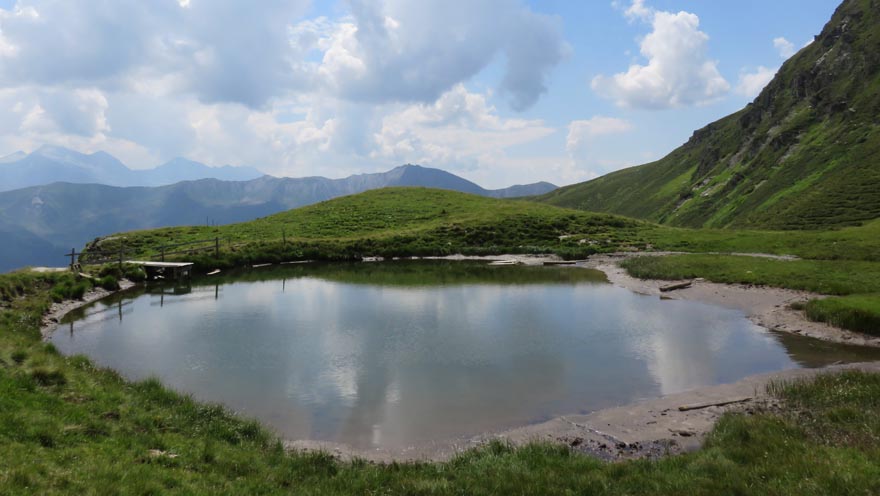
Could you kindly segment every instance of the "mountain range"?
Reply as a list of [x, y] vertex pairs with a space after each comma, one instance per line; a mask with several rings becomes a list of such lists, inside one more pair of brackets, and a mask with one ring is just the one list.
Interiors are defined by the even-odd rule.
[[538, 198], [547, 203], [592, 211], [611, 212], [679, 226], [792, 229], [833, 227], [856, 224], [880, 216], [880, 7], [876, 0], [845, 0], [816, 39], [788, 60], [754, 101], [745, 108], [695, 132], [688, 142], [657, 162], [615, 172], [587, 182], [565, 187]]
[[183, 181], [211, 178], [230, 181], [246, 181], [265, 175], [255, 168], [243, 166], [232, 166], [212, 167], [193, 161], [182, 158], [176, 158], [153, 169], [133, 170], [111, 155], [102, 151], [90, 154], [84, 154], [62, 147], [45, 145], [29, 154], [20, 151], [0, 158], [0, 192], [58, 182], [89, 184], [101, 184], [115, 186], [158, 186], [172, 184]]
[[441, 170], [412, 165], [404, 165], [383, 173], [361, 174], [342, 179], [331, 179], [320, 177], [294, 178], [279, 178], [264, 176], [246, 181], [224, 181], [216, 179], [203, 179], [156, 187], [120, 187], [96, 184], [76, 184], [60, 182], [8, 191], [0, 192], [0, 236], [6, 242], [0, 245], [0, 272], [26, 265], [60, 265], [65, 261], [60, 255], [74, 247], [79, 249], [96, 237], [116, 232], [157, 227], [202, 224], [222, 224], [245, 221], [338, 197], [380, 188], [398, 186], [420, 186], [445, 189], [498, 198], [539, 195], [557, 187], [548, 183], [520, 185], [498, 190], [488, 190], [458, 176]]

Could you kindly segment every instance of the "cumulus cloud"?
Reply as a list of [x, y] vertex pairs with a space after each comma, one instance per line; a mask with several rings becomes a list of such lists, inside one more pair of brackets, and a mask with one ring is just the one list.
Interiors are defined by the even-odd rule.
[[270, 98], [288, 91], [308, 76], [298, 73], [287, 35], [288, 26], [305, 12], [306, 0], [260, 2], [259, 7], [232, 0], [199, 1], [183, 4], [170, 0], [143, 2], [136, 0], [120, 0], [104, 3], [98, 9], [90, 0], [21, 0], [13, 11], [2, 11], [0, 21], [5, 49], [0, 52], [0, 72], [3, 84], [88, 85], [112, 91], [146, 81], [163, 82], [167, 92], [191, 92], [205, 102], [237, 102], [252, 106], [262, 105]]
[[[561, 22], [556, 18], [532, 12], [518, 0], [447, 1], [429, 0], [422, 2], [349, 0], [349, 14], [337, 20], [303, 18], [309, 4], [307, 0], [271, 0], [255, 4], [233, 0], [192, 1], [160, 0], [153, 2], [119, 0], [96, 7], [88, 0], [21, 0], [12, 11], [0, 10], [0, 80], [5, 84], [91, 85], [106, 90], [149, 86], [164, 94], [188, 92], [207, 103], [240, 103], [253, 108], [264, 106], [270, 99], [321, 88], [336, 97], [368, 102], [411, 101], [431, 102], [458, 83], [471, 78], [500, 56], [506, 60], [506, 71], [498, 89], [508, 96], [512, 106], [520, 110], [532, 105], [545, 90], [547, 73], [560, 62], [567, 49], [561, 37]], [[320, 64], [308, 58], [313, 50], [320, 56]]]
[[506, 58], [506, 68], [499, 89], [508, 96], [512, 106], [519, 110], [529, 107], [546, 91], [545, 81], [548, 73], [565, 55], [567, 47], [562, 40], [559, 19], [532, 12], [515, 0], [486, 0], [479, 2], [463, 0], [427, 0], [419, 2], [392, 0], [373, 2], [350, 0], [351, 16], [335, 23], [307, 21], [294, 26], [295, 38], [305, 50], [318, 50], [323, 56], [317, 71], [321, 83], [339, 97], [368, 102], [408, 101], [413, 102], [432, 102], [455, 85], [474, 76], [500, 55]]
[[440, 165], [451, 169], [468, 169], [478, 160], [494, 162], [505, 153], [506, 148], [539, 140], [555, 131], [539, 120], [505, 119], [498, 116], [495, 108], [489, 105], [485, 95], [468, 92], [462, 85], [458, 85], [431, 104], [413, 104], [382, 118], [381, 127], [374, 137], [377, 146], [370, 158], [391, 160], [399, 163], [408, 162]]
[[596, 116], [588, 120], [578, 120], [572, 121], [569, 125], [569, 131], [567, 141], [568, 146], [571, 147], [580, 143], [587, 139], [591, 139], [598, 136], [628, 132], [633, 128], [632, 124], [628, 121], [623, 119], [603, 116]]
[[655, 109], [711, 103], [724, 96], [730, 90], [730, 85], [719, 73], [716, 62], [708, 57], [708, 35], [699, 30], [699, 18], [694, 14], [682, 11], [677, 13], [658, 11], [646, 6], [643, 0], [634, 0], [624, 12], [628, 18], [650, 23], [653, 30], [641, 41], [640, 52], [648, 60], [645, 65], [634, 64], [625, 72], [610, 76], [598, 75], [591, 82], [592, 89], [602, 96], [614, 101], [618, 106]]
[[593, 178], [631, 164], [627, 162], [602, 157], [597, 145], [599, 140], [606, 141], [613, 136], [626, 134], [634, 129], [633, 125], [625, 119], [603, 116], [595, 116], [590, 119], [584, 120], [577, 120], [569, 122], [566, 144], [566, 149], [573, 166], [585, 172], [586, 178]]
[[778, 69], [776, 68], [768, 68], [764, 66], [759, 66], [754, 71], [748, 72], [741, 72], [738, 83], [735, 89], [736, 93], [751, 99], [757, 96], [763, 89], [774, 77]]
[[[555, 132], [541, 121], [503, 118], [490, 102], [507, 101], [514, 111], [529, 108], [546, 90], [548, 75], [567, 54], [560, 19], [532, 11], [523, 0], [440, 1], [350, 0], [341, 3], [336, 16], [307, 18], [310, 0], [271, 0], [255, 3], [232, 0], [119, 0], [96, 5], [92, 0], [18, 0], [13, 8], [0, 9], [0, 110], [0, 148], [31, 150], [47, 142], [88, 152], [104, 149], [136, 167], [150, 166], [178, 155], [214, 164], [254, 165], [276, 175], [343, 175], [410, 162], [465, 168], [490, 162], [499, 175], [503, 165], [524, 170], [529, 168], [506, 156], [506, 148], [537, 140]], [[473, 93], [464, 86], [491, 64], [500, 68], [496, 86]]]
[[796, 48], [794, 44], [783, 37], [778, 37], [773, 40], [774, 46], [778, 53], [781, 58], [785, 59], [789, 58], [797, 52]]

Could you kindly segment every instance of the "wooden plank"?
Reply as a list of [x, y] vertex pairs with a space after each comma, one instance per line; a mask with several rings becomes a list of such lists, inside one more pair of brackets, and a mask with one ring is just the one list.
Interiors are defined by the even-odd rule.
[[747, 402], [753, 399], [751, 397], [742, 397], [738, 398], [728, 399], [709, 402], [698, 403], [682, 405], [678, 407], [678, 411], [688, 411], [702, 409], [715, 406], [722, 406]]
[[680, 289], [684, 289], [692, 286], [694, 281], [688, 281], [686, 282], [678, 283], [666, 286], [661, 287], [658, 289], [662, 292], [667, 292]]

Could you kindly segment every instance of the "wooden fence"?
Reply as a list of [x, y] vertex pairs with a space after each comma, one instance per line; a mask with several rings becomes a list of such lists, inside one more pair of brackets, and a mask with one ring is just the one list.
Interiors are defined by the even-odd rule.
[[[69, 253], [63, 255], [69, 258], [68, 265], [72, 271], [79, 271], [83, 265], [101, 265], [109, 263], [118, 263], [120, 267], [127, 260], [127, 256], [135, 255], [136, 251], [123, 245], [117, 250], [110, 251], [106, 250], [89, 250], [78, 252], [73, 247]], [[177, 255], [189, 255], [206, 252], [213, 252], [215, 257], [219, 257], [221, 238], [216, 237], [209, 239], [205, 239], [181, 243], [163, 245], [156, 248], [157, 254], [152, 256], [151, 260], [165, 261], [166, 256]]]

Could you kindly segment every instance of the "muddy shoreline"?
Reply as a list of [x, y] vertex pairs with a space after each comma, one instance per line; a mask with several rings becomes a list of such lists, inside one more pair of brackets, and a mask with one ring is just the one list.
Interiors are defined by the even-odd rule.
[[114, 291], [108, 290], [98, 287], [93, 288], [85, 293], [81, 300], [65, 300], [61, 302], [52, 303], [48, 311], [43, 315], [40, 330], [42, 339], [46, 341], [49, 337], [58, 327], [62, 319], [70, 312], [111, 295], [134, 287], [136, 284], [126, 279], [119, 280], [119, 289]]
[[[880, 372], [880, 362], [837, 365], [818, 369], [794, 369], [747, 377], [735, 383], [711, 386], [581, 415], [563, 415], [541, 423], [471, 437], [440, 440], [422, 445], [390, 449], [359, 449], [343, 444], [310, 440], [287, 440], [284, 445], [293, 450], [321, 450], [345, 460], [358, 458], [381, 463], [397, 461], [443, 461], [493, 440], [499, 440], [517, 445], [538, 441], [565, 444], [577, 451], [606, 460], [660, 457], [698, 449], [719, 417], [730, 410], [750, 413], [779, 407], [776, 401], [766, 394], [765, 385], [772, 380], [788, 380], [812, 376], [827, 371], [857, 369]], [[776, 331], [787, 332], [838, 343], [880, 347], [880, 338], [861, 335], [807, 320], [802, 313], [791, 309], [789, 304], [823, 296], [807, 292], [765, 287], [713, 283], [696, 279], [690, 287], [662, 293], [663, 298], [686, 299], [738, 309], [759, 326]], [[661, 296], [660, 287], [676, 282], [637, 279], [630, 276], [617, 264], [624, 259], [635, 256], [655, 256], [665, 253], [624, 253], [593, 256], [571, 267], [593, 268], [604, 272], [611, 283], [641, 294]], [[95, 287], [82, 300], [54, 303], [44, 317], [41, 332], [44, 340], [57, 328], [60, 321], [70, 311], [115, 293]], [[496, 261], [512, 260], [525, 265], [538, 265], [562, 260], [555, 255], [522, 255], [472, 256], [454, 255], [443, 257], [423, 257], [427, 259]], [[135, 285], [121, 280], [119, 292]], [[694, 407], [683, 411], [681, 406]]]

